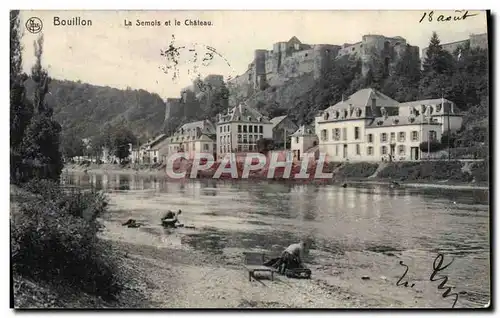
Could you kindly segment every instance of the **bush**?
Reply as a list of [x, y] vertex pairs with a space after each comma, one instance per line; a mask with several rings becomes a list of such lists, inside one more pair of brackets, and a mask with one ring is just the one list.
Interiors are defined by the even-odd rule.
[[[430, 153], [439, 151], [443, 149], [443, 145], [440, 142], [436, 141], [431, 141], [430, 143], [428, 142], [424, 142], [420, 143], [419, 147], [422, 152], [427, 152], [429, 151]], [[428, 150], [429, 149], [431, 150]]]
[[374, 174], [377, 169], [379, 165], [378, 163], [371, 163], [362, 162], [358, 163], [348, 163], [340, 168], [336, 175], [345, 178], [365, 178], [370, 176]]
[[112, 296], [120, 291], [117, 266], [113, 258], [109, 256], [110, 248], [107, 243], [98, 240], [97, 235], [99, 228], [97, 217], [105, 211], [107, 203], [106, 199], [100, 194], [92, 192], [83, 192], [79, 190], [66, 191], [57, 184], [47, 181], [33, 181], [25, 185], [25, 189], [37, 195], [20, 204], [20, 211], [11, 219], [11, 237], [13, 270], [18, 274], [34, 279], [47, 280], [55, 283], [66, 282], [78, 289], [101, 296]]
[[462, 171], [462, 163], [454, 161], [446, 162], [448, 161], [432, 161], [428, 162], [398, 162], [389, 164], [379, 172], [378, 177], [396, 180], [421, 181], [444, 180], [448, 180], [469, 182], [472, 180], [472, 176], [468, 173]]
[[486, 181], [486, 183], [489, 179], [489, 163], [486, 159], [485, 161], [472, 164], [471, 168], [470, 168], [472, 176], [473, 176], [475, 181], [478, 182], [482, 182]]

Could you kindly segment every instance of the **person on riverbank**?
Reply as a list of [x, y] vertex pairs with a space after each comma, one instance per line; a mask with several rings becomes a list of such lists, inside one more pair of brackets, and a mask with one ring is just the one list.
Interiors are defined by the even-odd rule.
[[302, 241], [298, 243], [292, 244], [285, 249], [282, 254], [280, 258], [272, 266], [278, 269], [281, 274], [285, 274], [286, 270], [289, 269], [302, 268], [304, 267], [303, 263], [303, 259], [306, 247], [306, 242]]
[[182, 212], [179, 208], [178, 212], [174, 212], [170, 210], [168, 210], [164, 217], [161, 220], [163, 225], [169, 227], [175, 227], [176, 223], [179, 223], [178, 217]]

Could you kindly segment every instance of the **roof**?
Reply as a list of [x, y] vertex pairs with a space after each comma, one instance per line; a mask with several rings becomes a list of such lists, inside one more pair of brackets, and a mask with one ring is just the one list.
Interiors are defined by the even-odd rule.
[[351, 105], [355, 107], [371, 107], [371, 101], [374, 97], [376, 100], [376, 107], [397, 107], [399, 104], [399, 102], [372, 88], [366, 88], [358, 91], [348, 97], [347, 99], [327, 108], [326, 110], [329, 110], [341, 108], [346, 108]]
[[149, 147], [151, 147], [160, 142], [167, 137], [166, 134], [160, 134], [140, 147], [142, 149]]
[[301, 44], [301, 42], [296, 36], [292, 36], [288, 42], [289, 43], [293, 41], [297, 42]]
[[308, 125], [301, 125], [298, 130], [294, 132], [291, 136], [295, 137], [304, 136], [315, 135], [315, 131], [313, 127]]
[[411, 106], [430, 105], [435, 105], [440, 104], [443, 102], [449, 103], [453, 104], [454, 103], [446, 99], [442, 99], [440, 98], [438, 99], [434, 99], [420, 100], [407, 102], [401, 103], [400, 102], [399, 106]]
[[217, 133], [216, 132], [214, 125], [208, 120], [201, 120], [203, 121], [199, 121], [187, 123], [178, 128], [174, 135], [181, 135], [189, 133], [191, 131], [195, 131], [200, 128], [202, 134], [206, 134], [209, 135]]
[[240, 121], [238, 122], [258, 122], [270, 124], [271, 122], [268, 118], [264, 116], [254, 109], [245, 104], [240, 104], [234, 107], [226, 114], [221, 115], [223, 122]]
[[[403, 116], [390, 116], [386, 117], [377, 117], [365, 126], [368, 128], [372, 128], [392, 126], [415, 125], [425, 124], [429, 124], [428, 119], [421, 116], [417, 117]], [[441, 124], [431, 120], [431, 125], [441, 125]]]
[[284, 120], [287, 116], [285, 114], [284, 116], [280, 116], [272, 118], [270, 121], [273, 125], [273, 129], [275, 127]]

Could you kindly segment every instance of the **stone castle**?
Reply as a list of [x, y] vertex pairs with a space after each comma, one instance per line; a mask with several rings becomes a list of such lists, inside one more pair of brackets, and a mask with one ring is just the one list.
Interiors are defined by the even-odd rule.
[[246, 72], [230, 81], [231, 86], [242, 87], [247, 85], [247, 89], [261, 90], [271, 86], [282, 85], [287, 79], [307, 74], [311, 75], [316, 79], [320, 77], [323, 70], [327, 68], [338, 59], [346, 55], [359, 57], [362, 62], [362, 71], [364, 75], [368, 72], [372, 58], [375, 54], [379, 54], [388, 69], [405, 50], [409, 49], [415, 54], [419, 55], [419, 48], [414, 46], [408, 46], [406, 40], [400, 36], [388, 37], [380, 35], [364, 35], [361, 41], [353, 44], [346, 43], [342, 45], [324, 44], [311, 45], [302, 43], [297, 37], [293, 36], [289, 41], [275, 43], [272, 50], [257, 49], [254, 53], [254, 60], [250, 63]]

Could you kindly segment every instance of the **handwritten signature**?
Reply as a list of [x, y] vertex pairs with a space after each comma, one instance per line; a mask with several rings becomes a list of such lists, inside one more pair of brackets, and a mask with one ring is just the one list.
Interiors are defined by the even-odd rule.
[[[457, 302], [459, 297], [458, 293], [451, 293], [453, 287], [445, 286], [448, 281], [448, 277], [444, 275], [440, 276], [436, 276], [439, 272], [447, 268], [454, 262], [453, 258], [449, 263], [444, 266], [443, 265], [444, 258], [443, 254], [438, 254], [433, 263], [433, 271], [430, 276], [429, 280], [433, 282], [437, 281], [441, 281], [438, 286], [438, 290], [445, 290], [442, 295], [443, 298], [447, 298], [453, 296], [454, 296], [454, 301], [452, 307], [453, 309]], [[403, 274], [399, 279], [396, 284], [397, 286], [401, 286], [413, 288], [415, 286], [414, 282], [411, 286], [407, 280], [403, 282], [402, 281], [405, 277], [409, 269], [407, 265], [402, 261], [398, 263], [406, 269]]]
[[[476, 16], [479, 14], [469, 14], [469, 11], [459, 10], [455, 10], [456, 15], [439, 15], [436, 19], [437, 23], [438, 22], [461, 21], [474, 16]], [[431, 12], [424, 12], [420, 20], [419, 19], [419, 23], [423, 22], [426, 17], [429, 22], [434, 22], [434, 11], [429, 11]]]

